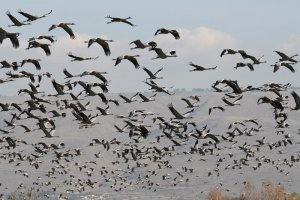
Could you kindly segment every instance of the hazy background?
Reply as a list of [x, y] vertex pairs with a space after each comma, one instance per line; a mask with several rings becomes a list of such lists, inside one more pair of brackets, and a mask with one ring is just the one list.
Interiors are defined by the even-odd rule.
[[[251, 85], [260, 86], [267, 82], [290, 83], [294, 86], [300, 86], [298, 63], [294, 66], [297, 73], [292, 73], [284, 67], [274, 74], [271, 66], [280, 58], [273, 50], [282, 51], [289, 55], [300, 53], [299, 1], [201, 1], [197, 0], [187, 1], [166, 0], [140, 1], [136, 0], [122, 1], [104, 1], [94, 0], [90, 1], [68, 0], [36, 1], [32, 0], [22, 1], [13, 0], [3, 2], [0, 9], [0, 27], [10, 32], [19, 32], [20, 48], [14, 49], [8, 39], [0, 45], [0, 60], [15, 61], [21, 62], [24, 58], [41, 58], [42, 71], [38, 72], [32, 65], [26, 64], [21, 70], [37, 73], [49, 72], [58, 83], [65, 81], [62, 71], [64, 67], [73, 74], [79, 74], [86, 70], [106, 71], [109, 81], [109, 97], [118, 99], [122, 104], [118, 107], [112, 104], [110, 112], [116, 115], [127, 115], [132, 109], [143, 109], [157, 113], [168, 119], [172, 116], [167, 106], [171, 102], [181, 112], [186, 111], [186, 104], [180, 99], [195, 94], [201, 95], [201, 101], [192, 116], [199, 129], [206, 124], [213, 134], [227, 136], [226, 132], [229, 124], [235, 121], [255, 118], [262, 126], [262, 130], [253, 136], [242, 136], [237, 138], [237, 145], [233, 147], [228, 141], [222, 141], [215, 155], [184, 154], [196, 141], [192, 138], [176, 150], [177, 156], [168, 158], [174, 168], [158, 170], [157, 176], [151, 177], [151, 181], [160, 183], [156, 193], [141, 188], [142, 184], [136, 183], [137, 177], [148, 175], [149, 171], [158, 169], [156, 163], [149, 162], [149, 166], [128, 174], [128, 182], [132, 179], [135, 183], [130, 193], [133, 199], [139, 195], [148, 195], [149, 200], [160, 196], [181, 199], [202, 199], [213, 186], [223, 184], [222, 189], [228, 190], [232, 194], [237, 195], [243, 181], [251, 177], [258, 182], [270, 180], [281, 182], [290, 192], [299, 189], [299, 162], [292, 169], [282, 161], [299, 155], [299, 112], [286, 109], [289, 117], [288, 122], [291, 127], [285, 132], [292, 135], [293, 145], [271, 150], [267, 144], [283, 140], [285, 136], [277, 133], [276, 125], [270, 104], [256, 105], [259, 97], [272, 95], [262, 92], [245, 92], [240, 107], [226, 107], [226, 112], [214, 111], [212, 115], [208, 115], [208, 109], [212, 106], [224, 105], [222, 98], [223, 93], [205, 92], [178, 92], [172, 96], [158, 94], [156, 102], [125, 104], [115, 93], [133, 92], [125, 95], [129, 96], [138, 91], [148, 91], [148, 86], [141, 82], [148, 76], [142, 69], [135, 69], [131, 63], [125, 60], [115, 67], [113, 59], [125, 54], [134, 55], [139, 54], [138, 62], [153, 71], [165, 67], [161, 73], [164, 79], [156, 82], [163, 86], [189, 90], [196, 88], [210, 88], [215, 81], [226, 78], [238, 81], [241, 87]], [[87, 146], [95, 138], [108, 140], [116, 138], [126, 145], [129, 141], [128, 135], [117, 134], [113, 125], [124, 126], [124, 121], [113, 116], [97, 117], [99, 124], [90, 129], [80, 129], [69, 109], [66, 118], [59, 118], [55, 121], [57, 126], [54, 138], [43, 138], [42, 131], [34, 131], [24, 135], [22, 127], [17, 127], [11, 135], [27, 141], [29, 145], [18, 146], [14, 151], [30, 154], [34, 143], [41, 141], [48, 143], [57, 143], [63, 142], [67, 145], [62, 150], [73, 152], [76, 147], [83, 152], [69, 164], [65, 162], [70, 169], [69, 174], [75, 174], [77, 178], [87, 179], [86, 171], [80, 172], [75, 162], [82, 164], [95, 158], [94, 153], [100, 151], [103, 155], [97, 166], [105, 166], [112, 170], [127, 168], [127, 163], [112, 166], [111, 162], [120, 160], [111, 153], [124, 147], [112, 144], [111, 151], [106, 152], [102, 146]], [[64, 180], [70, 180], [67, 176], [58, 176], [57, 180], [45, 178], [45, 173], [49, 171], [49, 166], [55, 166], [51, 161], [56, 156], [52, 150], [47, 155], [41, 158], [42, 163], [38, 171], [26, 163], [16, 166], [7, 161], [0, 164], [0, 180], [5, 180], [0, 191], [9, 194], [17, 189], [16, 182], [31, 183], [40, 177], [39, 183], [43, 184], [51, 180], [53, 184], [42, 188], [51, 191], [51, 187], [57, 187], [59, 193], [73, 187], [64, 187]], [[224, 48], [241, 49], [256, 57], [263, 56], [267, 63], [256, 66], [253, 72], [246, 68], [234, 69], [237, 62], [247, 62], [238, 55], [230, 55], [220, 58], [220, 53]], [[165, 51], [176, 50], [178, 57], [161, 60], [152, 60], [156, 55], [146, 49], [131, 50], [129, 43], [139, 38], [144, 42], [154, 41]], [[227, 165], [234, 166], [236, 160], [243, 158], [244, 154], [238, 147], [244, 144], [256, 145], [261, 138], [266, 136], [266, 143], [256, 155], [260, 160], [251, 159], [248, 166], [238, 169], [225, 169]], [[56, 35], [57, 42], [50, 46], [52, 55], [47, 57], [41, 49], [26, 50], [28, 38], [39, 35]], [[54, 10], [49, 16], [33, 22], [31, 26], [7, 27], [11, 22], [5, 13], [9, 11], [21, 21], [26, 19], [17, 13], [18, 8], [37, 16]], [[108, 195], [120, 200], [120, 195], [128, 196], [128, 189], [111, 195], [110, 182], [105, 183], [98, 167], [92, 178], [102, 184], [103, 188], [88, 189], [83, 195], [91, 193]], [[16, 96], [19, 89], [28, 87], [29, 79], [18, 80], [0, 85], [0, 94]], [[110, 45], [112, 54], [106, 57], [101, 47], [95, 44], [88, 49], [85, 41], [96, 36], [114, 40]], [[59, 22], [73, 22], [77, 25], [71, 26], [77, 39], [71, 40], [65, 31], [59, 28], [48, 32], [49, 27]], [[139, 143], [139, 147], [156, 144], [156, 136], [162, 134], [157, 125], [153, 125], [149, 137]], [[182, 182], [176, 187], [172, 186], [174, 178], [182, 179], [176, 174], [185, 166], [195, 168], [194, 173], [186, 173], [183, 179], [190, 178], [189, 182]], [[132, 17], [131, 21], [136, 27], [120, 23], [107, 24], [106, 15], [121, 17]], [[177, 29], [181, 37], [179, 41], [171, 35], [153, 35], [158, 28]], [[218, 66], [217, 70], [202, 72], [190, 72], [190, 61], [205, 67]], [[96, 114], [96, 106], [105, 107], [98, 97], [88, 97], [83, 102], [91, 101], [91, 109], [89, 113]], [[68, 52], [85, 57], [100, 57], [93, 61], [74, 62], [67, 56]], [[40, 90], [52, 94], [56, 94], [49, 78], [41, 82]], [[28, 96], [24, 95], [16, 98], [1, 97], [2, 102], [23, 102]], [[254, 170], [255, 166], [265, 157], [273, 160], [274, 164], [264, 162], [261, 168]], [[5, 127], [4, 120], [11, 117], [7, 112], [0, 116], [0, 126]], [[30, 174], [28, 178], [13, 171], [17, 169], [24, 169]], [[292, 107], [296, 104], [288, 91], [283, 94], [290, 97], [288, 106]], [[20, 121], [32, 128], [36, 125], [34, 120]], [[170, 141], [163, 138], [159, 146], [171, 146]], [[0, 77], [3, 78], [10, 69], [0, 69]], [[163, 181], [162, 176], [170, 172], [170, 180]], [[81, 79], [93, 82], [96, 78], [88, 76]], [[144, 123], [152, 125], [152, 120], [149, 116]], [[57, 108], [53, 105], [46, 105], [47, 110]], [[220, 158], [225, 160], [216, 168]], [[220, 176], [216, 173], [216, 169], [220, 170]], [[113, 179], [117, 175], [109, 174]], [[137, 165], [131, 160], [130, 165]], [[231, 160], [229, 153], [234, 155]], [[43, 117], [50, 117], [48, 113]]]

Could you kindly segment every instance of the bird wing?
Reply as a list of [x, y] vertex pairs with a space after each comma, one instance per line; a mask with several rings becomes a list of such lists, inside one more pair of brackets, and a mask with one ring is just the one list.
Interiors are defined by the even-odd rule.
[[239, 52], [240, 54], [241, 55], [243, 59], [245, 59], [249, 58], [249, 55], [243, 50], [238, 50], [238, 54]]
[[82, 117], [83, 122], [88, 124], [92, 124], [92, 122], [88, 116], [82, 112], [81, 113], [80, 111], [79, 116]]
[[212, 109], [218, 109], [224, 112], [225, 110], [223, 107], [219, 106], [212, 106], [214, 107], [210, 107], [209, 110], [209, 116], [211, 113]]
[[47, 56], [50, 56], [51, 54], [51, 52], [48, 44], [42, 44], [39, 46], [43, 49]]
[[105, 94], [106, 93], [109, 91], [106, 85], [102, 83], [97, 85], [102, 89], [102, 90]]
[[258, 119], [248, 119], [246, 120], [242, 120], [245, 122], [251, 122], [257, 125], [259, 125], [257, 121], [256, 120]]
[[74, 76], [72, 74], [68, 72], [66, 68], [65, 69], [64, 67], [63, 72], [66, 76], [66, 78], [70, 78]]
[[53, 128], [51, 128], [50, 131], [46, 130], [47, 129], [42, 129], [43, 133], [44, 131], [45, 137], [46, 137], [50, 138], [54, 136], [53, 135], [55, 131], [55, 129]]
[[245, 67], [247, 65], [245, 63], [239, 62], [238, 62], [234, 68], [236, 69], [240, 67]]
[[149, 41], [151, 42], [148, 42], [148, 46], [149, 45], [153, 48], [155, 48], [157, 45], [157, 43], [153, 41]]
[[37, 19], [37, 17], [30, 14], [22, 11], [20, 10], [17, 12], [27, 18], [27, 21], [33, 21]]
[[149, 101], [149, 99], [147, 97], [140, 93], [137, 94], [142, 98], [143, 101]]
[[134, 26], [132, 27], [137, 26], [133, 24], [129, 21], [125, 19], [121, 20], [121, 22], [128, 24], [131, 26]]
[[7, 33], [7, 36], [10, 40], [13, 45], [14, 48], [18, 48], [19, 46], [19, 42], [18, 38], [19, 34], [17, 33]]
[[239, 68], [240, 67], [245, 67], [247, 64], [240, 62], [239, 61], [236, 65], [235, 69]]
[[0, 44], [2, 44], [3, 40], [6, 38], [7, 32], [3, 29], [0, 27]]
[[218, 107], [214, 107], [224, 112], [226, 110], [222, 107], [220, 106], [216, 106]]
[[300, 108], [300, 98], [298, 94], [294, 91], [292, 91], [291, 94], [292, 95], [294, 99], [296, 104], [295, 108], [292, 109], [294, 110], [299, 110]]
[[71, 92], [69, 93], [72, 99], [74, 100], [78, 100], [77, 96], [76, 96]]
[[136, 69], [138, 69], [140, 65], [139, 64], [136, 58], [132, 56], [129, 56], [127, 59], [132, 63], [133, 63]]
[[209, 138], [213, 140], [217, 143], [221, 142], [219, 140], [215, 135], [211, 134], [207, 134], [205, 137], [205, 138]]
[[170, 32], [174, 37], [176, 40], [180, 39], [180, 38], [179, 34], [177, 30], [171, 30]]
[[124, 131], [116, 125], [113, 126], [117, 129], [118, 132], [122, 133]]
[[230, 102], [224, 97], [222, 98], [223, 102], [224, 102], [228, 105], [230, 106], [234, 106], [235, 104]]
[[38, 39], [44, 39], [48, 40], [52, 43], [53, 43], [57, 40], [52, 39], [55, 37], [53, 36], [44, 36], [42, 35], [37, 38]]
[[25, 21], [32, 21], [36, 20], [40, 18], [46, 17], [48, 15], [52, 13], [52, 10], [49, 10], [51, 11], [43, 15], [38, 17], [39, 16], [35, 16], [28, 13], [24, 12], [20, 10], [18, 10], [18, 13], [22, 15], [28, 19]]
[[237, 83], [237, 81], [226, 81], [225, 83], [234, 90], [232, 91], [237, 94], [241, 94], [243, 92]]
[[136, 97], [139, 93], [139, 92], [136, 93], [129, 99], [133, 100], [135, 96]]
[[166, 56], [166, 55], [162, 50], [161, 48], [153, 48], [154, 51], [155, 49], [156, 54], [159, 56]]
[[250, 71], [254, 71], [254, 68], [252, 64], [251, 63], [247, 63], [247, 65], [250, 70]]
[[15, 107], [18, 111], [22, 112], [22, 110], [20, 106], [16, 103], [11, 103], [11, 106]]
[[142, 137], [146, 138], [148, 136], [149, 132], [149, 131], [145, 126], [141, 125], [139, 126], [138, 127], [138, 131], [139, 129], [141, 136], [142, 134]]
[[122, 61], [123, 57], [121, 56], [120, 56], [115, 59], [116, 61], [114, 66], [116, 66]]
[[72, 30], [68, 25], [64, 24], [61, 26], [68, 34], [69, 34], [71, 39], [75, 39], [75, 36]]
[[152, 95], [148, 98], [152, 98], [156, 96], [158, 94], [156, 93]]
[[38, 60], [34, 59], [30, 59], [30, 62], [35, 65], [35, 66], [37, 70], [41, 70], [41, 67]]
[[101, 45], [104, 51], [106, 56], [109, 56], [111, 54], [109, 46], [107, 42], [99, 38], [97, 38], [96, 41], [99, 45]]
[[106, 42], [102, 44], [101, 45], [104, 51], [106, 56], [110, 56], [111, 54], [111, 52], [109, 46], [107, 42]]
[[157, 85], [157, 83], [153, 82], [155, 81], [150, 80], [150, 83], [154, 85]]
[[181, 119], [185, 117], [179, 113], [173, 106], [171, 102], [168, 106], [169, 109], [176, 118], [180, 118]]
[[291, 64], [287, 63], [282, 63], [281, 65], [285, 66], [287, 68], [292, 72], [295, 73], [295, 69], [293, 68]]
[[270, 88], [268, 91], [274, 92], [278, 97], [282, 97], [282, 96], [278, 90], [274, 88]]
[[162, 68], [158, 69], [154, 74], [156, 76], [163, 70], [163, 66]]
[[234, 100], [233, 104], [234, 104], [243, 98], [243, 95], [240, 96], [236, 99]]
[[188, 111], [184, 113], [183, 112], [183, 116], [186, 116], [195, 111], [193, 110], [195, 109], [192, 109]]
[[31, 89], [34, 93], [38, 93], [38, 91], [36, 87], [37, 86], [34, 86], [30, 81], [29, 85]]
[[142, 40], [137, 40], [133, 41], [129, 44], [133, 44], [133, 43], [138, 47], [142, 47], [145, 45], [140, 41]]
[[106, 113], [105, 109], [101, 108], [97, 106], [96, 109], [98, 109], [102, 115], [106, 115]]
[[109, 99], [109, 102], [113, 102], [116, 106], [119, 106], [120, 105], [118, 100], [113, 99]]
[[120, 94], [119, 96], [127, 102], [131, 102], [131, 100], [123, 95]]
[[223, 49], [220, 55], [221, 58], [224, 54], [225, 56], [225, 54], [227, 50], [228, 49], [224, 49], [224, 51]]
[[93, 75], [105, 83], [108, 83], [108, 81], [101, 73], [93, 71], [91, 74], [92, 75]]
[[280, 65], [279, 64], [275, 64], [274, 66], [273, 73], [274, 73], [279, 70]]
[[289, 58], [288, 57], [288, 56], [282, 52], [276, 51], [275, 52], [283, 59]]
[[206, 69], [206, 68], [203, 67], [192, 63], [191, 61], [189, 65], [195, 67], [197, 70], [202, 71]]
[[132, 44], [137, 44], [135, 45], [140, 44], [141, 44], [141, 41], [139, 40], [135, 40], [131, 42], [130, 41], [129, 45]]
[[254, 64], [255, 63], [259, 63], [259, 60], [255, 57], [251, 55], [248, 55], [248, 58], [252, 60]]
[[107, 104], [108, 102], [108, 101], [104, 94], [102, 93], [98, 93], [98, 95], [101, 99], [104, 104]]
[[20, 126], [26, 130], [24, 131], [30, 132], [31, 130], [25, 125], [20, 124], [19, 126]]
[[[11, 145], [14, 149], [16, 146], [16, 141], [14, 140], [10, 137], [5, 137], [5, 139], [9, 145], [10, 147]], [[1, 131], [3, 131], [2, 129]], [[6, 132], [8, 132], [7, 130]]]
[[175, 140], [173, 139], [169, 139], [177, 146], [181, 146], [181, 144]]
[[181, 98], [181, 100], [185, 101], [189, 107], [193, 107], [193, 105], [189, 100], [185, 98]]
[[6, 13], [7, 15], [14, 24], [15, 25], [20, 26], [18, 25], [22, 25], [22, 23], [12, 15], [11, 14], [8, 10]]
[[64, 94], [63, 89], [60, 85], [61, 84], [58, 84], [53, 78], [52, 82], [54, 89], [57, 91], [58, 95], [63, 95]]
[[214, 107], [210, 107], [209, 110], [209, 115], [210, 115], [213, 108]]
[[143, 70], [148, 74], [150, 78], [154, 78], [155, 80], [155, 75], [148, 69], [145, 67], [143, 67]]

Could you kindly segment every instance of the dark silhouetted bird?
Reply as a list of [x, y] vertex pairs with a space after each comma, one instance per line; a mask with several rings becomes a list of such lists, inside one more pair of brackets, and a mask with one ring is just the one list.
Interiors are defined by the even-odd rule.
[[180, 36], [177, 30], [171, 30], [163, 28], [161, 28], [157, 30], [154, 35], [157, 36], [155, 35], [162, 34], [172, 34], [176, 40], [180, 39]]
[[106, 23], [109, 24], [115, 22], [119, 22], [127, 24], [134, 27], [135, 26], [137, 25], [135, 25], [129, 21], [128, 20], [133, 18], [129, 17], [125, 18], [116, 17], [106, 16], [108, 17], [104, 17], [109, 19], [112, 20]]
[[50, 27], [48, 31], [50, 31], [58, 27], [59, 27], [65, 30], [69, 35], [71, 39], [75, 39], [75, 36], [72, 30], [69, 26], [70, 25], [75, 25], [75, 23], [64, 23], [60, 22], [62, 23], [54, 24]]

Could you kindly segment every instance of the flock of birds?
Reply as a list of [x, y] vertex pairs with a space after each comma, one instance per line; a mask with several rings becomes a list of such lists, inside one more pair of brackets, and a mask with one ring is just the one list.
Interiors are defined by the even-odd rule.
[[[65, 68], [63, 72], [66, 82], [57, 82], [50, 72], [38, 73], [42, 68], [39, 59], [28, 58], [19, 62], [1, 61], [1, 69], [7, 69], [6, 76], [0, 79], [1, 84], [22, 79], [28, 79], [28, 88], [23, 88], [18, 91], [23, 100], [0, 103], [4, 126], [0, 130], [2, 134], [0, 138], [0, 163], [11, 168], [16, 177], [24, 177], [26, 181], [14, 185], [17, 192], [25, 192], [30, 188], [34, 188], [46, 198], [58, 197], [66, 200], [70, 194], [91, 191], [98, 192], [105, 187], [114, 192], [143, 189], [142, 190], [158, 191], [162, 187], [168, 188], [188, 184], [197, 174], [197, 170], [192, 163], [203, 163], [213, 160], [216, 164], [210, 167], [207, 176], [219, 177], [226, 170], [246, 170], [250, 168], [257, 170], [265, 166], [274, 166], [279, 173], [289, 174], [288, 168], [299, 165], [300, 157], [299, 151], [282, 159], [272, 159], [263, 154], [262, 149], [280, 155], [287, 147], [299, 145], [297, 133], [290, 128], [288, 114], [300, 110], [300, 98], [296, 91], [289, 92], [291, 84], [267, 83], [259, 87], [248, 86], [244, 87], [240, 86], [237, 80], [223, 79], [212, 84], [212, 91], [223, 95], [221, 99], [222, 104], [209, 106], [207, 118], [243, 106], [244, 95], [248, 93], [263, 94], [257, 101], [258, 107], [267, 104], [272, 108], [275, 126], [276, 141], [268, 142], [269, 138], [265, 137], [263, 120], [258, 117], [232, 121], [223, 133], [215, 133], [213, 127], [207, 124], [200, 127], [201, 122], [196, 117], [205, 97], [195, 93], [184, 98], [156, 82], [163, 78], [161, 68], [154, 72], [150, 68], [142, 67], [148, 77], [142, 82], [149, 86], [150, 93], [138, 92], [130, 96], [125, 94], [111, 95], [109, 91], [109, 85], [112, 80], [108, 80], [105, 72], [95, 70], [74, 74]], [[256, 66], [267, 62], [241, 50], [225, 49], [221, 52], [220, 57], [238, 54], [246, 62], [238, 62], [235, 68], [248, 67], [252, 72]], [[155, 41], [145, 42], [136, 39], [130, 43], [131, 49], [147, 49], [156, 53], [155, 59], [165, 59], [177, 56], [176, 51], [164, 52]], [[40, 35], [29, 38], [27, 49], [40, 48], [47, 56], [51, 56], [51, 45], [58, 42], [53, 35]], [[85, 133], [79, 147], [73, 147], [71, 140], [65, 140], [66, 135], [60, 131], [68, 124], [76, 123], [79, 125], [74, 128]], [[20, 10], [17, 12], [27, 19], [21, 21], [9, 12], [6, 13], [13, 24], [8, 26], [22, 26], [29, 25], [51, 14], [53, 10], [39, 17]], [[295, 73], [294, 67], [299, 61], [295, 60], [296, 55], [291, 56], [279, 51], [274, 52], [280, 56], [278, 61], [272, 65], [275, 73], [283, 66]], [[100, 45], [106, 57], [112, 55], [109, 43], [114, 41], [96, 37], [85, 41], [87, 48], [93, 45]], [[10, 40], [13, 48], [20, 48], [19, 34], [0, 28], [0, 45], [5, 40]], [[157, 99], [166, 98], [179, 98], [174, 102], [169, 102], [166, 108], [168, 114], [140, 108], [144, 106], [148, 108], [155, 107]], [[125, 60], [129, 60], [136, 69], [140, 68], [138, 55], [122, 55], [113, 59], [115, 67]], [[61, 27], [73, 41], [76, 37], [71, 27], [76, 23], [60, 23], [50, 25], [49, 32]], [[180, 40], [180, 33], [174, 29], [159, 28], [153, 35], [167, 34], [176, 40]], [[129, 21], [131, 17], [123, 18], [107, 16], [108, 23], [123, 23], [136, 28], [136, 25]], [[205, 67], [190, 62], [191, 72], [197, 71], [216, 70], [217, 67]], [[45, 91], [39, 91], [40, 86], [50, 79], [55, 92], [50, 94]], [[95, 60], [99, 57], [82, 57], [69, 52], [68, 56], [74, 61]], [[4, 180], [0, 181], [0, 196], [4, 198], [10, 191]], [[35, 74], [20, 69], [31, 63], [36, 69]], [[111, 133], [100, 130], [104, 123], [112, 124]], [[97, 130], [97, 138], [91, 138], [85, 130]], [[126, 114], [118, 113], [118, 107], [131, 110]], [[38, 142], [31, 141], [23, 135], [32, 134]], [[182, 166], [174, 165], [179, 159]], [[248, 137], [256, 138], [251, 143]]]

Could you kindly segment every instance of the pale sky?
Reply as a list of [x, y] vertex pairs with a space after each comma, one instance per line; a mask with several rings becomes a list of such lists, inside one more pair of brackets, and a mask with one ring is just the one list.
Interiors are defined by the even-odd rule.
[[[161, 74], [165, 79], [157, 81], [162, 86], [188, 89], [197, 88], [209, 88], [214, 81], [226, 78], [238, 80], [241, 86], [253, 85], [258, 86], [268, 82], [290, 83], [294, 86], [300, 86], [299, 71], [299, 64], [294, 65], [297, 73], [292, 73], [285, 67], [274, 73], [271, 66], [280, 58], [273, 50], [282, 51], [291, 56], [300, 52], [299, 1], [277, 1], [271, 0], [261, 1], [257, 0], [247, 1], [232, 0], [228, 1], [207, 1], [193, 0], [189, 1], [165, 0], [140, 1], [136, 0], [124, 1], [117, 0], [105, 1], [96, 0], [88, 1], [71, 0], [63, 1], [54, 0], [50, 1], [38, 1], [30, 0], [22, 1], [13, 0], [2, 3], [0, 10], [1, 19], [0, 26], [10, 32], [19, 32], [20, 48], [14, 49], [9, 41], [5, 40], [1, 46], [0, 60], [15, 61], [21, 62], [24, 58], [41, 58], [42, 72], [49, 71], [58, 82], [64, 81], [62, 70], [66, 67], [72, 74], [80, 73], [85, 70], [108, 71], [107, 78], [111, 80], [109, 88], [111, 92], [138, 91], [148, 91], [148, 86], [141, 82], [148, 77], [142, 69], [135, 69], [126, 59], [115, 68], [113, 59], [124, 54], [134, 55], [139, 54], [138, 62], [153, 71], [163, 67]], [[267, 63], [256, 66], [254, 72], [250, 72], [248, 68], [233, 69], [237, 62], [247, 62], [238, 55], [230, 55], [220, 58], [220, 53], [224, 48], [243, 49], [249, 54], [258, 57], [263, 56]], [[176, 50], [178, 58], [168, 58], [164, 60], [151, 60], [156, 54], [145, 49], [130, 50], [129, 42], [140, 38], [143, 42], [155, 41], [165, 51]], [[38, 35], [54, 35], [58, 41], [50, 47], [52, 55], [47, 57], [41, 49], [34, 49], [26, 50], [28, 38]], [[19, 27], [7, 27], [12, 23], [6, 15], [6, 11], [10, 11], [12, 15], [22, 21], [24, 17], [17, 13], [18, 9], [38, 16], [53, 10], [51, 14], [45, 18], [35, 21], [31, 25]], [[105, 56], [101, 47], [95, 44], [89, 49], [84, 41], [98, 36], [114, 40], [110, 45], [112, 54], [109, 56]], [[18, 80], [13, 83], [7, 83], [0, 85], [0, 93], [14, 95], [19, 88], [28, 88], [27, 84], [28, 80]], [[71, 26], [77, 39], [73, 40], [61, 29], [56, 29], [48, 32], [49, 27], [59, 22], [74, 22], [75, 26]], [[134, 27], [119, 23], [106, 24], [109, 20], [104, 17], [108, 15], [122, 17], [132, 17], [131, 22], [138, 26]], [[170, 35], [153, 36], [158, 28], [177, 29], [181, 37], [178, 41]], [[96, 61], [71, 62], [67, 54], [68, 52], [85, 57], [100, 56]], [[205, 67], [211, 67], [218, 66], [217, 70], [201, 72], [189, 72], [192, 67], [188, 65], [190, 61]], [[37, 73], [33, 66], [27, 65], [22, 69]], [[1, 69], [1, 77], [5, 76], [7, 69]], [[45, 83], [42, 88], [46, 89], [50, 87]]]

